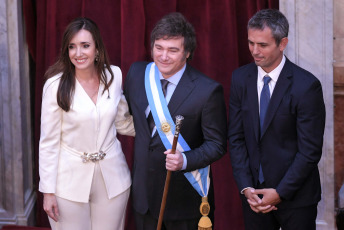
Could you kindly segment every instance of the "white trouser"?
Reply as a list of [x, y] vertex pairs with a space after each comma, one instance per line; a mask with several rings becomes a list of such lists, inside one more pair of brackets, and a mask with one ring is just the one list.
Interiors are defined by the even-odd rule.
[[48, 219], [53, 230], [120, 230], [124, 229], [125, 216], [127, 203], [131, 189], [128, 189], [119, 195], [109, 200], [100, 167], [98, 162], [96, 162], [94, 174], [90, 194], [89, 203], [76, 202], [57, 197], [56, 197], [60, 215], [58, 223], [50, 218]]

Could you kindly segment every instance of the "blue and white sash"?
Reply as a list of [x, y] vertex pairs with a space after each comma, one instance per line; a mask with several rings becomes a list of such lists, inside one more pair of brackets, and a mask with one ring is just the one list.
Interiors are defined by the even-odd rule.
[[[158, 69], [154, 62], [147, 65], [145, 73], [145, 85], [146, 93], [153, 118], [157, 128], [160, 137], [166, 149], [171, 149], [173, 141], [174, 136], [175, 124], [172, 118], [168, 109], [166, 101], [162, 91]], [[184, 173], [185, 176], [193, 187], [199, 194], [200, 196], [205, 197], [208, 195], [210, 180], [209, 174], [210, 170], [210, 166], [190, 172]], [[181, 134], [179, 134], [177, 149], [181, 152], [183, 152], [191, 150]]]

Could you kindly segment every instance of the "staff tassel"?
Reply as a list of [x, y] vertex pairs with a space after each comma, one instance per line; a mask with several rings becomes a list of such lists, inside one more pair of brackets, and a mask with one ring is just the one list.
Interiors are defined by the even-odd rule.
[[202, 216], [198, 224], [198, 230], [212, 230], [212, 224], [210, 218], [209, 219], [208, 215], [210, 211], [210, 205], [209, 205], [207, 197], [205, 196], [206, 197], [202, 197], [202, 202], [200, 206], [200, 211], [202, 215]]
[[[157, 230], [161, 230], [166, 203], [169, 186], [172, 172], [168, 170], [167, 169], [167, 174], [166, 178], [165, 183], [162, 200], [161, 205], [158, 222], [157, 229]], [[176, 124], [173, 142], [172, 145], [171, 153], [174, 154], [175, 154], [177, 144], [181, 126], [182, 125], [182, 121], [184, 118], [183, 116], [179, 115], [177, 115], [176, 118]]]

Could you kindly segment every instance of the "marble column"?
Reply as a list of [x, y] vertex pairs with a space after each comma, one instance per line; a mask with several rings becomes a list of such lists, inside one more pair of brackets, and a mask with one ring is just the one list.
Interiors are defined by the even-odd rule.
[[322, 230], [328, 230], [335, 229], [334, 186], [334, 150], [333, 103], [334, 98], [333, 95], [333, 1], [323, 0], [280, 0], [280, 10], [285, 14], [288, 19], [290, 24], [289, 41], [288, 47], [285, 53], [290, 60], [314, 74], [320, 80], [322, 84], [326, 109], [326, 123], [322, 158], [319, 164], [322, 188], [322, 199], [318, 206], [317, 229]]
[[33, 158], [32, 152], [33, 144], [31, 130], [30, 105], [30, 89], [27, 47], [25, 45], [22, 11], [22, 0], [2, 0], [0, 3], [0, 226], [7, 224], [28, 225], [33, 223], [34, 217], [34, 207], [36, 198], [33, 183], [33, 168], [32, 170]]

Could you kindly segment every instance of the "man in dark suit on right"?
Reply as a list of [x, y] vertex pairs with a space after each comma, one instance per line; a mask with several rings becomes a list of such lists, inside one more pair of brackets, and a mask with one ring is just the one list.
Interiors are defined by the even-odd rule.
[[273, 229], [294, 230], [310, 230], [316, 228], [317, 205], [321, 198], [321, 190], [318, 165], [322, 152], [323, 137], [325, 121], [325, 109], [321, 85], [318, 79], [310, 73], [289, 61], [283, 54], [285, 48], [288, 42], [288, 22], [284, 15], [277, 10], [267, 9], [258, 12], [251, 18], [248, 24], [248, 43], [250, 51], [254, 59], [254, 63], [243, 66], [233, 72], [230, 95], [229, 112], [229, 130], [228, 134], [233, 171], [241, 196], [244, 215], [245, 228], [267, 230]]

